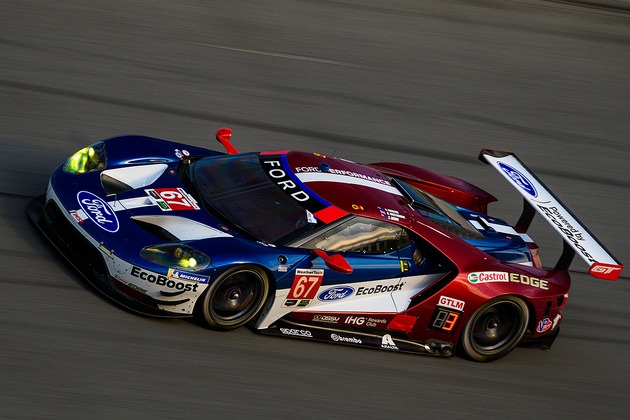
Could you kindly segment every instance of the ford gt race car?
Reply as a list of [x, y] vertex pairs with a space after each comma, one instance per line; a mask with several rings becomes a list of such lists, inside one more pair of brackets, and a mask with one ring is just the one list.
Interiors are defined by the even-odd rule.
[[[229, 330], [248, 324], [261, 333], [389, 350], [451, 356], [455, 351], [476, 361], [491, 361], [504, 356], [522, 342], [549, 349], [558, 333], [570, 285], [568, 269], [575, 254], [586, 261], [594, 278], [615, 280], [624, 267], [512, 152], [484, 149], [478, 158], [493, 167], [523, 196], [523, 214], [514, 226], [488, 213], [488, 205], [497, 198], [466, 181], [407, 164], [385, 162], [365, 164], [315, 153], [282, 150], [240, 154], [230, 142], [231, 129], [221, 128], [216, 136], [226, 153], [148, 137], [126, 136], [100, 141], [75, 153], [57, 168], [51, 176], [46, 194], [32, 200], [26, 209], [32, 221], [93, 286], [126, 308], [151, 316], [168, 317], [194, 316], [210, 329]], [[554, 268], [542, 267], [537, 246], [526, 232], [536, 212], [564, 238], [564, 250]]]

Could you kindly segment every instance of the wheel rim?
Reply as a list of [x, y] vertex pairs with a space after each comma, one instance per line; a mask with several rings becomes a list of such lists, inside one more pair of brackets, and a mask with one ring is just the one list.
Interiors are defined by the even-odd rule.
[[235, 273], [224, 279], [216, 288], [213, 294], [210, 305], [210, 309], [216, 320], [227, 323], [237, 321], [247, 317], [253, 312], [257, 310], [260, 298], [263, 294], [264, 280], [257, 272], [249, 270], [243, 270]]
[[519, 334], [522, 328], [523, 314], [522, 308], [516, 303], [511, 301], [505, 301], [494, 304], [488, 308], [479, 315], [474, 325], [472, 333], [472, 345], [479, 351], [485, 353], [501, 349], [510, 344]]

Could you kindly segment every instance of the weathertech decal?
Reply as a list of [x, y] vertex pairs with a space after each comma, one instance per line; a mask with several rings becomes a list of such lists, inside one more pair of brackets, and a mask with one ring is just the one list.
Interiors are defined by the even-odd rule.
[[324, 273], [324, 269], [296, 269], [296, 272], [293, 284], [287, 296], [287, 299], [313, 299], [323, 280]]

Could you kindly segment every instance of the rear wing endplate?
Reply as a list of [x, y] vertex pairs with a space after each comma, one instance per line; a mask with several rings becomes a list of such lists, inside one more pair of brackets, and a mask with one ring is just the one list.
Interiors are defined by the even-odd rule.
[[595, 277], [601, 279], [616, 280], [622, 272], [623, 266], [552, 192], [511, 152], [488, 149], [483, 149], [480, 153], [479, 158], [482, 162], [490, 164], [520, 192], [524, 199], [523, 213], [516, 224], [516, 228], [525, 233], [537, 211], [560, 235], [564, 241], [563, 252], [554, 269], [567, 271], [576, 252], [590, 266], [589, 273]]

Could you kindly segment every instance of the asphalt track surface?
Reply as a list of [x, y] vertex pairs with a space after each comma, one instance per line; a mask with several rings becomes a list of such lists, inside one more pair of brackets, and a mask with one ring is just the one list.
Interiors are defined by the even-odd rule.
[[[363, 161], [400, 160], [465, 178], [494, 193], [501, 200], [490, 209], [513, 222], [520, 211], [520, 198], [491, 168], [475, 160], [482, 146], [514, 150], [620, 260], [629, 264], [630, 202], [627, 163], [630, 159], [630, 16], [619, 10], [540, 1], [281, 1], [80, 1], [4, 0], [0, 21], [0, 285], [0, 418], [355, 418], [627, 418], [630, 407], [627, 387], [630, 380], [630, 284], [627, 273], [617, 282], [598, 281], [584, 274], [587, 266], [579, 260], [573, 264], [573, 286], [558, 340], [550, 351], [519, 348], [505, 359], [485, 364], [262, 336], [247, 329], [226, 333], [208, 331], [186, 320], [156, 320], [127, 313], [97, 295], [57, 256], [28, 223], [23, 210], [29, 199], [44, 191], [50, 171], [72, 152], [101, 138], [130, 133], [151, 135], [219, 149], [213, 134], [220, 125], [234, 128], [233, 143], [242, 151], [291, 148], [311, 150]], [[560, 239], [538, 221], [532, 231], [550, 265], [559, 254]]]

